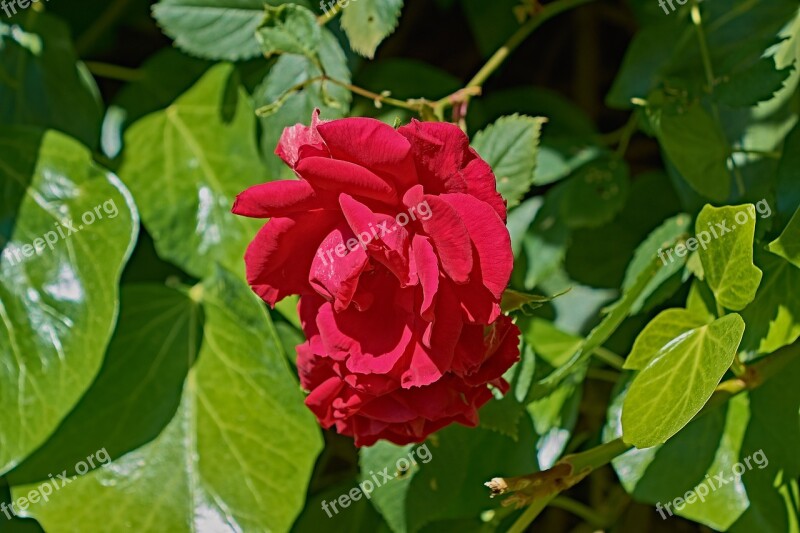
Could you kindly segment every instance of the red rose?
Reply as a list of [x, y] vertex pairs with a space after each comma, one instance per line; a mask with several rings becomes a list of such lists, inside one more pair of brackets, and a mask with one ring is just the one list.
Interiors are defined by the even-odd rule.
[[271, 219], [256, 236], [245, 256], [248, 280], [256, 293], [272, 306], [286, 295], [301, 294], [299, 309], [307, 342], [298, 347], [298, 364], [302, 385], [311, 392], [306, 402], [326, 429], [334, 425], [341, 434], [353, 435], [358, 446], [370, 445], [382, 438], [401, 444], [422, 441], [429, 434], [455, 421], [472, 427], [478, 423], [477, 410], [492, 397], [489, 384], [505, 392], [508, 386], [501, 376], [518, 358], [519, 329], [500, 311], [499, 302], [514, 266], [509, 235], [505, 225], [506, 209], [489, 166], [471, 147], [465, 134], [453, 124], [414, 122], [397, 130], [377, 120], [360, 118], [321, 122], [316, 112], [309, 127], [298, 125], [285, 130], [276, 152], [301, 179], [267, 183], [253, 187], [238, 196], [233, 211], [239, 215]]

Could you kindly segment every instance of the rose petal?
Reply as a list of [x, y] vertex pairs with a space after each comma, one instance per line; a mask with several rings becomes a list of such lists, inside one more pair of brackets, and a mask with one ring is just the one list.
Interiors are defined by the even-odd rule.
[[393, 185], [366, 168], [350, 162], [318, 157], [308, 157], [299, 161], [295, 171], [316, 188], [332, 191], [337, 191], [345, 190], [354, 195], [392, 204], [397, 203], [397, 195]]

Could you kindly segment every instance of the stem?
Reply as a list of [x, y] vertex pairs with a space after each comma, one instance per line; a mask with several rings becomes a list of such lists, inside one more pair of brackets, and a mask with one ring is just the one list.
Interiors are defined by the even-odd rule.
[[547, 506], [555, 497], [555, 495], [551, 496], [534, 501], [517, 520], [509, 529], [507, 533], [523, 533], [527, 528]]
[[618, 370], [622, 370], [624, 366], [625, 359], [619, 355], [601, 346], [599, 346], [594, 350], [593, 355], [599, 359], [606, 363], [610, 366]]
[[607, 525], [607, 518], [586, 505], [573, 499], [562, 496], [558, 496], [550, 502], [550, 506], [567, 511], [579, 517], [592, 526], [599, 529], [604, 529]]
[[[710, 52], [702, 22], [702, 17], [699, 6], [699, 0], [694, 0], [691, 9], [691, 18], [697, 35], [709, 93], [712, 96], [711, 107], [717, 122], [721, 128], [721, 118], [718, 106], [713, 99], [714, 89], [716, 82]], [[731, 156], [730, 160], [733, 167], [733, 172], [739, 195], [745, 194], [745, 186], [743, 177], [734, 159]], [[732, 152], [730, 144], [725, 136], [728, 147], [728, 151]]]
[[319, 16], [317, 19], [317, 23], [321, 26], [323, 26], [333, 19], [340, 13], [342, 9], [338, 2], [329, 10], [326, 10], [324, 14]]
[[617, 149], [616, 154], [619, 158], [623, 158], [626, 153], [632, 137], [638, 128], [638, 115], [636, 111], [634, 111], [625, 125], [622, 129], [621, 133], [620, 142]]
[[545, 22], [557, 15], [563, 12], [593, 0], [560, 0], [545, 6], [535, 15], [517, 30], [500, 49], [498, 49], [495, 53], [466, 86], [473, 87], [481, 86], [520, 44], [535, 30]]
[[732, 153], [736, 154], [740, 154], [760, 156], [765, 158], [776, 159], [780, 159], [783, 155], [781, 151], [768, 151], [751, 149], [739, 148], [733, 148]]
[[354, 93], [370, 99], [374, 101], [384, 103], [401, 108], [416, 112], [419, 112], [421, 107], [418, 103], [399, 100], [358, 87], [326, 76], [322, 78], [330, 82], [345, 88]]
[[141, 80], [144, 76], [142, 72], [138, 70], [111, 64], [93, 61], [86, 61], [84, 63], [90, 72], [96, 76], [120, 81], [131, 82]]
[[116, 20], [123, 15], [124, 11], [128, 6], [130, 0], [115, 0], [89, 28], [77, 39], [75, 47], [79, 57], [87, 53], [95, 43]]

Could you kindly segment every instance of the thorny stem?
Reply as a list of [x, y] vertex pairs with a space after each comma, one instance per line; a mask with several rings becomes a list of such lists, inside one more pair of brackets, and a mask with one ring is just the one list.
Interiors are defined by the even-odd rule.
[[[509, 531], [522, 533], [545, 508], [552, 501], [562, 492], [577, 484], [594, 470], [607, 464], [613, 459], [634, 448], [619, 438], [582, 452], [565, 456], [550, 469], [529, 475], [507, 478], [495, 478], [485, 484], [492, 490], [492, 497], [508, 493], [514, 493], [502, 502], [503, 506], [514, 505], [518, 507], [529, 506]], [[752, 365], [746, 366], [746, 371], [741, 375], [719, 384], [711, 398], [694, 418], [695, 420], [718, 407], [740, 393], [757, 388], [782, 371], [787, 365], [800, 356], [800, 340], [791, 345], [782, 348]]]

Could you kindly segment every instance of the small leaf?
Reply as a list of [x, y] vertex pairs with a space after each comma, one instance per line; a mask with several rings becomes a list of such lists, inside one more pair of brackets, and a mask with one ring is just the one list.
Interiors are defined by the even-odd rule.
[[692, 330], [668, 343], [660, 352], [659, 356], [653, 360], [635, 377], [623, 405], [622, 416], [623, 440], [639, 448], [646, 448], [664, 443], [689, 423], [708, 401], [721, 379], [732, 363], [743, 335], [745, 324], [741, 317], [734, 313]]
[[547, 119], [515, 114], [503, 117], [477, 134], [473, 140], [472, 146], [491, 166], [496, 176], [498, 192], [507, 200], [509, 207], [516, 206], [534, 183], [541, 128]]
[[644, 368], [654, 360], [662, 355], [662, 351], [670, 349], [672, 344], [682, 340], [682, 336], [709, 323], [706, 318], [696, 315], [684, 309], [668, 309], [656, 316], [642, 331], [637, 338], [630, 354], [624, 364], [624, 369], [639, 370]]
[[293, 4], [284, 4], [277, 7], [266, 6], [266, 14], [262, 24], [256, 32], [256, 37], [265, 56], [269, 57], [276, 54], [285, 53], [303, 55], [315, 59], [321, 40], [322, 32], [313, 13], [304, 7]]
[[769, 244], [768, 250], [786, 259], [799, 268], [800, 268], [800, 207], [794, 215], [778, 239]]
[[754, 299], [762, 277], [762, 272], [753, 264], [753, 246], [755, 230], [755, 207], [751, 204], [737, 206], [729, 206], [718, 208], [706, 205], [697, 217], [695, 232], [700, 245], [698, 251], [703, 267], [706, 280], [714, 293], [719, 304], [728, 309], [738, 311], [743, 309]]
[[342, 0], [343, 11], [341, 17], [341, 24], [350, 42], [352, 50], [367, 58], [373, 58], [378, 45], [396, 29], [403, 4], [403, 0], [348, 0]]
[[750, 67], [731, 75], [715, 89], [715, 95], [719, 101], [733, 107], [750, 107], [760, 102], [769, 100], [784, 87], [784, 83], [792, 72], [792, 68], [777, 69], [773, 57], [763, 57]]
[[551, 297], [525, 293], [517, 291], [508, 288], [503, 294], [501, 304], [501, 310], [505, 313], [521, 310], [528, 311], [532, 311], [568, 292], [568, 290]]

